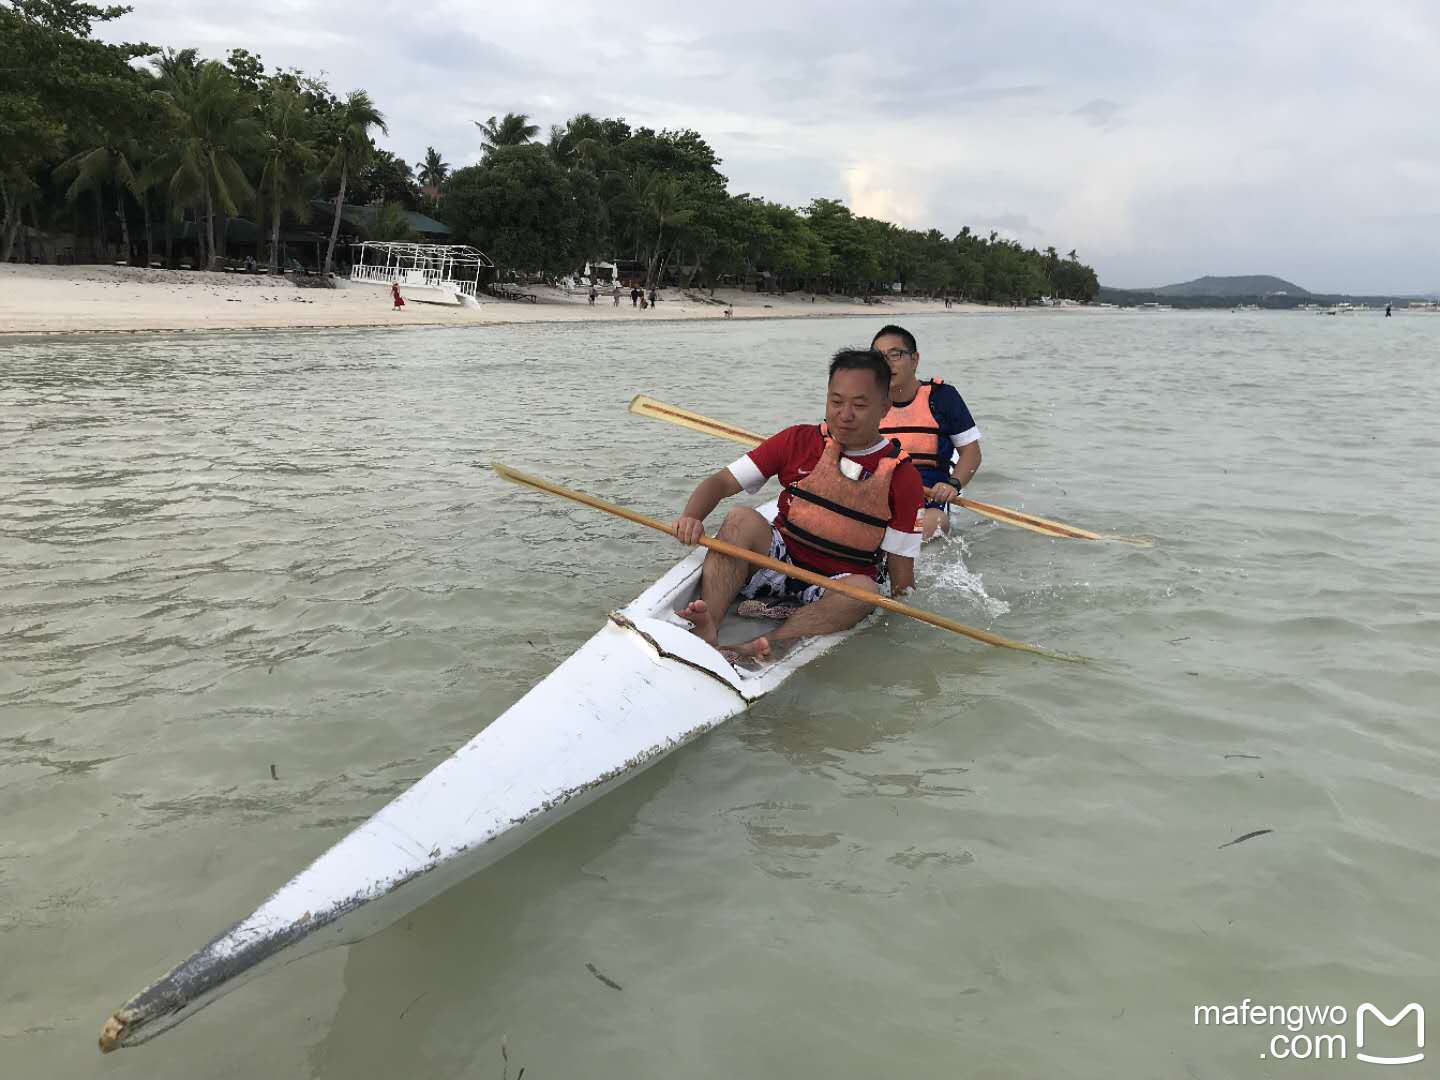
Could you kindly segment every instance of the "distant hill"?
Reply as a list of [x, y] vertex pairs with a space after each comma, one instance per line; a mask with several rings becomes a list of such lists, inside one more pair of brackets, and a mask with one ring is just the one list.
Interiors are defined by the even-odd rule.
[[1295, 296], [1309, 297], [1310, 293], [1299, 286], [1274, 276], [1264, 275], [1247, 276], [1205, 276], [1187, 282], [1138, 291], [1151, 293], [1158, 297], [1206, 297], [1248, 299], [1279, 293]]

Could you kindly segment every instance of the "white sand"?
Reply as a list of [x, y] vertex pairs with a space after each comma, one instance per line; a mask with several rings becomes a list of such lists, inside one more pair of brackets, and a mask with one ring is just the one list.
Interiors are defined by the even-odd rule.
[[812, 298], [806, 292], [781, 296], [722, 289], [716, 292], [717, 305], [704, 302], [705, 290], [661, 289], [661, 303], [646, 312], [631, 306], [627, 289], [618, 307], [604, 294], [592, 308], [583, 289], [569, 295], [549, 287], [528, 288], [540, 298], [535, 304], [483, 297], [477, 309], [411, 302], [401, 311], [393, 311], [388, 287], [344, 282], [339, 289], [298, 287], [290, 278], [106, 266], [31, 266], [0, 264], [0, 333], [133, 332], [143, 331], [486, 324], [529, 322], [704, 319], [722, 320], [725, 301], [734, 305], [734, 319], [839, 315], [889, 316], [916, 313], [1000, 312], [1012, 309], [960, 303], [947, 310], [941, 301], [915, 298], [888, 299], [867, 305], [849, 298]]

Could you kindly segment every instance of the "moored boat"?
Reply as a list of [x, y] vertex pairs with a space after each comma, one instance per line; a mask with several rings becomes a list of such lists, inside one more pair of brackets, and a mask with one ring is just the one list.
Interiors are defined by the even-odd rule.
[[[331, 848], [246, 918], [220, 935], [118, 1009], [103, 1026], [99, 1046], [106, 1051], [147, 1041], [256, 975], [318, 950], [359, 940], [378, 931], [684, 745], [743, 711], [810, 661], [832, 649], [856, 630], [803, 640], [778, 660], [751, 671], [738, 670], [674, 614], [697, 593], [704, 548], [691, 553], [626, 607], [611, 614], [601, 630], [513, 706], [404, 793]], [[721, 628], [722, 642], [753, 637], [771, 625], [732, 617]], [[773, 502], [761, 510], [773, 518]]]
[[421, 303], [472, 306], [476, 304], [481, 278], [494, 271], [494, 263], [483, 252], [467, 245], [450, 245], [367, 241], [354, 246], [353, 262], [348, 281], [363, 285], [398, 286], [404, 299]]

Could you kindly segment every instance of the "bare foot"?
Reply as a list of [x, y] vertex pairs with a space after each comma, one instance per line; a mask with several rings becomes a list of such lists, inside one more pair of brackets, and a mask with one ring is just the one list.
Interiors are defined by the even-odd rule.
[[718, 628], [708, 609], [707, 604], [702, 600], [697, 599], [676, 613], [693, 624], [692, 631], [708, 644], [714, 646], [718, 640]]
[[767, 638], [762, 636], [747, 642], [725, 647], [719, 650], [732, 662], [737, 659], [759, 661], [767, 660], [770, 655], [770, 646]]

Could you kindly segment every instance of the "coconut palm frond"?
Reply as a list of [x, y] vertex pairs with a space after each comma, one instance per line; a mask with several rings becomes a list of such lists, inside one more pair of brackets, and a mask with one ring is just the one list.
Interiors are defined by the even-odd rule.
[[482, 152], [487, 156], [493, 151], [502, 147], [524, 145], [530, 142], [539, 132], [539, 125], [530, 123], [528, 113], [506, 113], [502, 119], [491, 115], [486, 122], [475, 122], [482, 132]]

